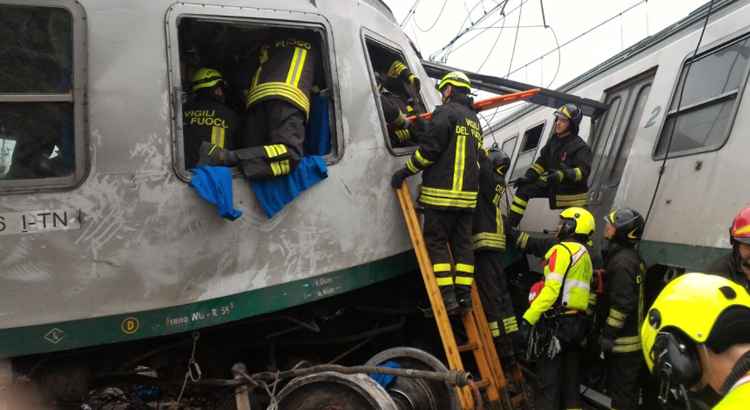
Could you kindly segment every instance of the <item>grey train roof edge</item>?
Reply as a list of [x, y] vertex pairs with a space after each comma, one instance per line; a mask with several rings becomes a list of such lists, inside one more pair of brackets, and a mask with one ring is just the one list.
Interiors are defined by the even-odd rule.
[[[684, 18], [653, 35], [647, 37], [564, 84], [556, 90], [563, 92], [568, 92], [589, 80], [617, 66], [622, 62], [635, 56], [664, 41], [697, 23], [702, 22], [708, 12], [709, 1], [692, 12]], [[499, 121], [488, 130], [488, 134], [493, 132], [505, 126], [519, 118], [538, 108], [532, 104], [516, 111]], [[719, 0], [714, 4], [712, 14], [736, 2], [741, 0]]]

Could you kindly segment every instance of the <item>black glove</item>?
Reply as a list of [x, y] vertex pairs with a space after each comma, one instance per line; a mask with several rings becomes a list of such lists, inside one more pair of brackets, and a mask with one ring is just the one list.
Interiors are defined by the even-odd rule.
[[221, 148], [218, 145], [203, 141], [199, 149], [199, 160], [198, 165], [223, 166], [235, 166], [238, 162], [238, 158], [235, 152]]
[[391, 186], [395, 189], [399, 189], [403, 184], [404, 180], [412, 175], [410, 171], [406, 168], [402, 168], [394, 173], [391, 180]]
[[558, 184], [562, 183], [566, 176], [564, 172], [560, 170], [550, 170], [546, 175], [548, 181], [553, 184]]
[[521, 344], [523, 345], [527, 343], [531, 334], [533, 326], [526, 320], [522, 318], [519, 324], [519, 329], [516, 336]]
[[421, 87], [421, 81], [416, 75], [412, 74], [408, 76], [408, 82], [412, 85], [417, 92], [419, 92]]
[[599, 344], [602, 352], [607, 353], [611, 352], [613, 350], [615, 343], [613, 339], [604, 335], [602, 335], [599, 339]]

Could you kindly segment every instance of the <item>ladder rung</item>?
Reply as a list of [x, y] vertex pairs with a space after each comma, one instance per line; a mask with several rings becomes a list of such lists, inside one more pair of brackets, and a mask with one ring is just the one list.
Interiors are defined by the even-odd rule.
[[474, 384], [477, 388], [482, 389], [483, 389], [489, 386], [490, 382], [489, 381], [485, 379], [486, 380], [481, 380], [474, 382]]
[[460, 345], [458, 347], [459, 352], [464, 352], [477, 350], [479, 348], [478, 344], [474, 342], [471, 342], [466, 344]]

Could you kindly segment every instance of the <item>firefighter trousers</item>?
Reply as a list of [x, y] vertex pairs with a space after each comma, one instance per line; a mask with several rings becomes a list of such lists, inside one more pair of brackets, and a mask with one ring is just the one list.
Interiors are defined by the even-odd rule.
[[508, 339], [511, 334], [519, 330], [502, 264], [502, 253], [497, 251], [475, 251], [475, 276], [478, 291], [487, 319], [491, 333], [496, 342], [496, 346], [500, 345], [504, 346], [503, 351], [497, 351], [501, 357], [510, 357], [514, 355], [511, 343], [501, 343], [499, 339]]
[[[580, 371], [581, 347], [575, 344], [561, 343], [561, 351], [552, 359], [545, 357], [538, 359], [537, 366], [541, 394], [537, 395], [535, 409], [540, 410], [581, 409], [581, 401], [579, 392], [580, 380]], [[564, 405], [561, 408], [561, 400]]]
[[303, 147], [305, 136], [305, 126], [306, 120], [304, 112], [288, 102], [273, 99], [259, 102], [250, 107], [243, 132], [240, 146], [248, 148], [237, 150], [241, 170], [248, 179], [264, 179], [286, 175], [296, 168], [303, 155]]
[[640, 383], [640, 377], [643, 366], [643, 357], [641, 351], [626, 353], [613, 353], [608, 356], [608, 383], [609, 393], [612, 399], [611, 408], [618, 410], [634, 410], [638, 409]]
[[534, 198], [548, 198], [550, 209], [561, 209], [575, 206], [587, 208], [587, 193], [569, 195], [556, 193], [550, 183], [542, 180], [538, 180], [532, 183], [524, 184], [519, 186], [514, 195], [510, 210], [509, 220], [511, 227], [518, 227], [528, 205], [528, 201]]
[[455, 294], [458, 299], [470, 304], [471, 287], [474, 277], [474, 257], [471, 240], [473, 220], [473, 212], [462, 211], [440, 210], [427, 207], [424, 212], [424, 224], [423, 235], [437, 281], [437, 283], [444, 295], [455, 287]]

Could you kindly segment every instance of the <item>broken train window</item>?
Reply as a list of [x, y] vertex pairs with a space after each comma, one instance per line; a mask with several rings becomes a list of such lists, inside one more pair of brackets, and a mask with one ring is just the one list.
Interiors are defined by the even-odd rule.
[[[425, 112], [425, 106], [420, 92], [422, 83], [409, 67], [403, 53], [392, 46], [366, 35], [365, 41], [371, 74], [377, 87], [377, 105], [380, 109], [381, 117], [387, 137], [387, 146], [392, 149], [416, 146], [415, 136], [405, 118], [411, 116]], [[412, 150], [399, 150], [394, 153], [406, 153]]]
[[0, 4], [0, 189], [4, 191], [20, 191], [32, 189], [73, 187], [82, 179], [84, 174], [83, 149], [83, 32], [83, 11], [72, 1], [40, 2], [29, 0], [19, 4]]
[[[176, 119], [178, 125], [176, 167], [181, 174], [211, 156], [210, 162], [219, 165], [240, 165], [243, 173], [250, 178], [264, 178], [289, 174], [302, 157], [308, 155], [324, 156], [329, 160], [334, 159], [337, 151], [334, 127], [334, 107], [331, 100], [332, 86], [324, 28], [319, 26], [284, 26], [266, 22], [232, 19], [217, 19], [197, 17], [182, 17], [178, 20], [179, 64], [182, 94], [179, 101], [181, 117]], [[217, 156], [222, 150], [233, 151], [224, 157]], [[232, 157], [242, 159], [239, 164], [231, 162]], [[245, 160], [256, 156], [258, 160]]]

